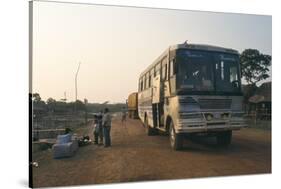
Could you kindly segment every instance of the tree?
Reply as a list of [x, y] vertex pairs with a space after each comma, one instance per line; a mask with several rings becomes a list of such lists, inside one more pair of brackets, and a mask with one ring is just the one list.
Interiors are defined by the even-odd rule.
[[75, 103], [76, 107], [76, 110], [85, 110], [85, 105], [82, 101], [78, 100], [77, 99]]
[[56, 103], [56, 100], [50, 97], [50, 99], [49, 97], [46, 102], [49, 106], [49, 104], [53, 104]]
[[39, 94], [40, 93], [34, 93], [33, 92], [32, 97], [33, 104], [37, 106], [37, 107], [41, 106], [39, 107], [44, 107], [46, 104], [45, 103], [41, 98]]
[[42, 101], [41, 100], [41, 98], [39, 94], [39, 93], [33, 93], [32, 98], [35, 103], [38, 102]]
[[54, 111], [56, 107], [56, 100], [50, 97], [51, 98], [48, 98], [46, 102], [49, 110], [52, 111]]
[[263, 54], [258, 51], [259, 50], [253, 49], [246, 49], [241, 53], [240, 58], [240, 60], [242, 75], [245, 79], [248, 84], [255, 85], [256, 87], [256, 83], [269, 77], [269, 73], [268, 75], [269, 70], [268, 68], [271, 64], [271, 56], [269, 55]]

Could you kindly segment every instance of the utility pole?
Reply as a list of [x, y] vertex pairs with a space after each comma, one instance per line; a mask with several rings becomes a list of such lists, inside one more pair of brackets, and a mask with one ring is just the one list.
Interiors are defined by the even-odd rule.
[[66, 95], [66, 91], [65, 90], [64, 95], [65, 103], [67, 100]]
[[77, 78], [80, 67], [81, 62], [79, 62], [78, 68], [75, 75], [75, 111], [76, 113], [76, 108], [77, 94]]
[[84, 101], [85, 107], [85, 125], [87, 125], [88, 119], [88, 114], [87, 107], [88, 101], [85, 97]]
[[67, 100], [66, 95], [66, 90], [64, 93], [64, 98], [60, 99], [64, 102], [68, 101]]

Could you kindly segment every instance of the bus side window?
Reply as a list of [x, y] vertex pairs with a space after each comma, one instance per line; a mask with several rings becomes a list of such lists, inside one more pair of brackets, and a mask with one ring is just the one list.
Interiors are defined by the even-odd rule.
[[176, 74], [177, 70], [176, 63], [175, 65], [175, 60], [174, 59], [170, 61], [170, 77]]
[[150, 83], [149, 79], [150, 81], [149, 72], [147, 72], [146, 77], [146, 89], [150, 87], [150, 85], [149, 87]]
[[159, 62], [155, 67], [155, 76], [160, 74], [161, 64]]
[[171, 60], [170, 63], [170, 77], [174, 75], [174, 60]]
[[146, 88], [146, 83], [145, 74], [143, 77], [143, 90], [147, 89]]
[[141, 78], [140, 81], [140, 91], [143, 91], [143, 78]]
[[167, 79], [167, 64], [164, 64], [162, 67], [162, 79], [165, 80]]
[[154, 76], [154, 69], [153, 67], [150, 71], [149, 80], [149, 85], [151, 88], [152, 84], [152, 79]]
[[162, 65], [161, 69], [162, 73], [162, 79], [165, 80], [167, 79], [167, 57], [165, 57], [162, 61]]
[[148, 84], [149, 82], [148, 87], [151, 87], [151, 75], [149, 75], [149, 77]]
[[165, 81], [168, 77], [167, 78], [168, 74], [167, 76], [168, 67], [168, 64], [165, 64]]
[[153, 67], [150, 71], [150, 76], [154, 77], [155, 71], [154, 73], [154, 69]]

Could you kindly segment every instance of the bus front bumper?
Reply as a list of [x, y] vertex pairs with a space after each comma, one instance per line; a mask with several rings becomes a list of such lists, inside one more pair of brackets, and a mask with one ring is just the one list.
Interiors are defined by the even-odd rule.
[[198, 121], [194, 122], [188, 121], [183, 121], [185, 122], [179, 121], [175, 130], [176, 133], [186, 133], [205, 132], [214, 132], [219, 131], [234, 130], [238, 130], [247, 126], [244, 121], [245, 120], [241, 120], [237, 121], [212, 121], [214, 122]]

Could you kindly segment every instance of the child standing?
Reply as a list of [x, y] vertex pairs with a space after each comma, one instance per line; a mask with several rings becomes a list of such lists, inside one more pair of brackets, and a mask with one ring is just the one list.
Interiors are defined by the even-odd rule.
[[99, 134], [99, 129], [100, 131], [99, 126], [98, 119], [96, 115], [94, 117], [94, 123], [93, 121], [94, 127], [93, 128], [94, 140], [94, 144], [98, 144]]

